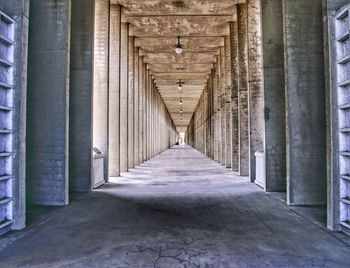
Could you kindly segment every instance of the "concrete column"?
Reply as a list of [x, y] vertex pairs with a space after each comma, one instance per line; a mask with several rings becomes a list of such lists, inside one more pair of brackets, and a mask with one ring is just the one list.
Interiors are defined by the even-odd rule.
[[144, 71], [143, 73], [144, 58], [140, 56], [139, 61], [139, 134], [140, 132], [139, 139], [139, 144], [140, 152], [139, 157], [140, 157], [139, 161], [141, 164], [144, 160], [144, 82]]
[[216, 129], [216, 94], [217, 94], [215, 90], [215, 64], [214, 67], [211, 73], [211, 78], [212, 96], [212, 138], [213, 143], [212, 146], [213, 153], [213, 157], [212, 159], [216, 161], [217, 159], [217, 148]]
[[69, 78], [69, 73], [70, 53], [70, 1], [65, 0], [31, 1], [30, 8], [31, 18], [29, 24], [30, 31], [29, 42], [28, 75], [27, 146], [27, 183], [28, 195], [27, 200], [32, 203], [44, 205], [64, 205], [68, 203], [68, 122]]
[[241, 176], [249, 176], [249, 136], [248, 99], [248, 47], [247, 24], [247, 8], [245, 4], [238, 4], [237, 7], [237, 14], [238, 32], [238, 49], [239, 53], [238, 57], [239, 61], [239, 90], [238, 94], [239, 114], [239, 172]]
[[139, 165], [140, 163], [139, 155], [140, 151], [139, 136], [140, 135], [139, 130], [139, 48], [134, 46], [134, 58], [135, 56], [134, 65], [134, 116], [134, 156], [135, 166]]
[[251, 182], [254, 182], [256, 177], [255, 170], [256, 169], [255, 152], [264, 149], [264, 90], [263, 83], [262, 60], [262, 44], [261, 21], [261, 0], [247, 0], [248, 22], [248, 59], [249, 81], [249, 94], [248, 98], [249, 106], [249, 122], [250, 134], [249, 138], [250, 150], [250, 161], [249, 165], [250, 169], [250, 174], [249, 172]]
[[149, 131], [150, 149], [149, 158], [150, 160], [153, 156], [153, 107], [153, 94], [154, 86], [151, 71], [150, 72], [150, 107], [149, 112], [150, 112], [149, 116], [150, 120], [149, 125]]
[[148, 130], [149, 136], [149, 159], [153, 158], [152, 157], [152, 153], [153, 141], [152, 135], [153, 117], [153, 103], [152, 99], [153, 93], [153, 87], [151, 71], [149, 69], [149, 109], [148, 107], [149, 113], [149, 126]]
[[239, 68], [238, 45], [238, 26], [237, 22], [230, 22], [230, 47], [231, 51], [230, 55], [231, 59], [231, 83], [232, 113], [232, 159], [231, 165], [232, 171], [237, 172], [239, 171], [239, 139], [239, 101], [238, 97], [239, 89]]
[[158, 131], [159, 139], [159, 153], [162, 152], [162, 136], [161, 134], [163, 129], [161, 128], [163, 127], [162, 123], [164, 119], [160, 116], [160, 113], [162, 113], [162, 102], [163, 104], [161, 97], [159, 93], [158, 92], [159, 106], [159, 133]]
[[208, 95], [207, 104], [208, 102], [207, 109], [207, 141], [206, 139], [207, 147], [207, 155], [210, 159], [211, 157], [211, 144], [212, 140], [211, 135], [211, 96], [210, 79], [210, 75], [209, 75], [207, 80], [206, 85], [208, 91]]
[[156, 119], [157, 125], [156, 135], [157, 147], [157, 156], [161, 151], [161, 119], [160, 115], [161, 111], [161, 100], [159, 94], [159, 92], [157, 92], [157, 114], [156, 112], [157, 121]]
[[116, 177], [120, 176], [120, 152], [119, 154], [120, 146], [120, 113], [119, 115], [120, 107], [120, 55], [121, 51], [120, 47], [121, 43], [121, 5], [110, 5], [110, 28], [109, 51], [109, 176]]
[[143, 162], [147, 161], [147, 109], [147, 72], [146, 65], [143, 60], [142, 70], [143, 74], [142, 76], [143, 78], [142, 84], [143, 84], [142, 88], [143, 88], [143, 131]]
[[156, 121], [156, 92], [157, 90], [153, 75], [152, 76], [152, 103], [151, 107], [152, 111], [152, 124], [151, 128], [152, 144], [152, 150], [151, 148], [152, 157], [156, 156], [155, 155], [156, 140], [155, 139]]
[[109, 42], [108, 38], [109, 32], [109, 0], [97, 0], [95, 3], [95, 28], [94, 35], [93, 80], [93, 147], [97, 148], [105, 154], [104, 169], [106, 181], [108, 177], [108, 88]]
[[205, 86], [205, 90], [204, 91], [206, 96], [205, 99], [205, 109], [204, 107], [205, 115], [205, 142], [204, 140], [205, 148], [205, 153], [207, 157], [210, 157], [210, 123], [209, 104], [209, 92], [208, 81], [207, 81]]
[[69, 178], [70, 176], [69, 185], [71, 191], [91, 191], [92, 151], [92, 96], [93, 54], [94, 26], [94, 1], [90, 0], [71, 0], [71, 31], [75, 33], [71, 37], [70, 68], [69, 123]]
[[26, 137], [27, 85], [28, 43], [28, 37], [29, 23], [28, 19], [29, 13], [29, 0], [15, 0], [11, 1], [5, 0], [0, 0], [0, 9], [15, 20], [15, 27], [14, 38], [15, 42], [14, 47], [14, 60], [13, 62], [15, 67], [13, 70], [14, 85], [13, 92], [13, 105], [14, 109], [13, 118], [13, 127], [16, 131], [14, 134], [13, 145], [13, 149], [16, 156], [12, 161], [12, 166], [14, 178], [13, 181], [13, 222], [10, 228], [14, 230], [18, 230], [25, 227], [26, 197], [26, 140], [25, 142]]
[[220, 102], [220, 110], [221, 130], [221, 134], [220, 138], [221, 144], [221, 164], [225, 166], [226, 164], [225, 160], [226, 154], [226, 127], [227, 129], [226, 122], [226, 109], [225, 105], [226, 99], [226, 89], [225, 91], [226, 84], [226, 80], [225, 65], [226, 61], [225, 56], [225, 49], [224, 47], [220, 47], [220, 75], [219, 79], [220, 87], [220, 97], [221, 95]]
[[217, 91], [217, 144], [218, 150], [217, 148], [218, 153], [218, 157], [217, 161], [222, 164], [222, 134], [221, 136], [222, 130], [222, 123], [221, 116], [222, 118], [221, 109], [222, 95], [221, 80], [220, 82], [221, 74], [221, 55], [219, 55], [217, 59], [217, 61], [216, 82], [215, 80]]
[[149, 159], [153, 158], [152, 157], [153, 143], [153, 139], [152, 134], [153, 136], [153, 131], [152, 126], [153, 128], [153, 84], [151, 72], [149, 69], [149, 127], [148, 131], [149, 135]]
[[201, 119], [201, 132], [202, 140], [201, 145], [203, 154], [206, 154], [205, 142], [206, 138], [205, 127], [205, 88], [202, 95], [201, 111], [202, 116]]
[[287, 134], [287, 203], [294, 205], [309, 205], [322, 204], [326, 202], [326, 128], [325, 105], [325, 90], [324, 73], [323, 42], [322, 0], [283, 0], [284, 31], [285, 51], [286, 96], [287, 108], [286, 114]]
[[157, 125], [156, 118], [157, 106], [156, 91], [157, 89], [155, 83], [153, 83], [154, 88], [153, 93], [153, 126], [152, 130], [153, 144], [153, 153], [152, 157], [154, 157], [156, 154], [157, 143], [156, 139], [156, 135]]
[[155, 148], [154, 151], [154, 155], [155, 157], [158, 153], [158, 136], [157, 138], [158, 130], [158, 126], [159, 120], [158, 115], [159, 117], [158, 100], [158, 90], [155, 84], [155, 90], [154, 92], [155, 96], [154, 100], [155, 104], [154, 115], [154, 144]]
[[129, 33], [129, 24], [122, 22], [121, 27], [121, 62], [120, 85], [120, 171], [125, 173], [128, 169], [128, 55]]
[[266, 183], [265, 190], [271, 192], [282, 192], [286, 190], [286, 135], [285, 112], [284, 60], [283, 29], [282, 2], [279, 0], [273, 0], [269, 1], [262, 1], [262, 17], [263, 55], [264, 88], [265, 104], [265, 150]]
[[213, 76], [214, 104], [214, 129], [215, 133], [214, 144], [215, 147], [214, 160], [219, 162], [219, 157], [220, 153], [219, 148], [219, 137], [221, 125], [220, 123], [221, 123], [219, 115], [219, 100], [218, 102], [219, 96], [218, 77], [218, 72], [219, 60], [216, 62]]
[[209, 79], [210, 93], [210, 125], [211, 123], [210, 130], [210, 135], [211, 145], [210, 143], [211, 149], [210, 147], [211, 155], [211, 159], [215, 160], [214, 159], [215, 153], [215, 97], [214, 99], [215, 94], [214, 92], [213, 77], [214, 71], [212, 71]]
[[155, 155], [155, 122], [155, 104], [156, 106], [155, 99], [155, 92], [156, 88], [153, 79], [152, 80], [152, 106], [151, 104], [152, 112], [152, 125], [151, 129], [152, 137], [152, 148], [151, 153], [153, 158]]
[[145, 119], [144, 123], [145, 133], [145, 141], [144, 139], [145, 147], [145, 161], [148, 161], [149, 159], [149, 140], [148, 142], [149, 136], [149, 132], [148, 134], [149, 128], [149, 117], [148, 119], [149, 113], [149, 75], [147, 67], [147, 64], [145, 64], [145, 78], [144, 76], [145, 82], [145, 108], [144, 113]]
[[232, 79], [231, 74], [232, 76], [231, 67], [231, 41], [230, 36], [226, 36], [225, 39], [225, 95], [226, 93], [225, 102], [226, 126], [225, 139], [226, 137], [225, 143], [226, 147], [225, 152], [225, 164], [227, 168], [231, 168], [232, 162]]
[[207, 101], [208, 97], [207, 88], [205, 87], [203, 91], [203, 101], [202, 114], [203, 112], [202, 126], [203, 144], [202, 143], [203, 150], [203, 154], [207, 155], [207, 142], [206, 144], [207, 136]]
[[135, 84], [134, 77], [135, 72], [134, 69], [134, 61], [135, 59], [134, 54], [135, 46], [134, 48], [135, 37], [130, 36], [132, 37], [129, 37], [129, 68], [128, 66], [129, 75], [128, 80], [129, 78], [128, 97], [128, 168], [130, 169], [134, 167], [134, 113], [134, 82]]
[[151, 91], [152, 85], [150, 71], [147, 66], [146, 72], [148, 73], [146, 74], [147, 78], [146, 93], [147, 99], [147, 110], [146, 108], [147, 114], [146, 113], [147, 118], [146, 124], [147, 130], [147, 137], [146, 141], [147, 155], [147, 159], [148, 161], [151, 157]]

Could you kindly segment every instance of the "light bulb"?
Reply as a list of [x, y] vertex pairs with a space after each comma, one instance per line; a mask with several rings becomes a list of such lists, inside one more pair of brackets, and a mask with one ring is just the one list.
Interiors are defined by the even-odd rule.
[[179, 90], [182, 90], [183, 87], [182, 84], [179, 84], [178, 87]]
[[175, 52], [178, 54], [181, 54], [183, 51], [182, 47], [179, 45], [175, 48]]

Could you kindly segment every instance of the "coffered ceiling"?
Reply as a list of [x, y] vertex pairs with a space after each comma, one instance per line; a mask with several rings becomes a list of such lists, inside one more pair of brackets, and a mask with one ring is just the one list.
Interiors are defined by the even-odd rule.
[[[224, 45], [224, 36], [229, 35], [229, 22], [236, 20], [236, 4], [242, 3], [246, 0], [204, 0], [200, 1], [192, 0], [114, 0], [113, 3], [122, 5], [124, 18], [130, 23], [130, 35], [135, 36], [136, 46], [140, 48], [140, 52], [152, 74], [158, 89], [179, 131], [183, 131], [187, 128], [209, 76], [219, 54], [219, 48]], [[178, 35], [183, 49], [183, 53], [179, 54], [174, 53]], [[185, 82], [182, 90], [177, 89], [177, 83], [180, 79]], [[181, 106], [183, 110], [183, 120], [179, 119]], [[182, 97], [183, 105], [179, 104]]]

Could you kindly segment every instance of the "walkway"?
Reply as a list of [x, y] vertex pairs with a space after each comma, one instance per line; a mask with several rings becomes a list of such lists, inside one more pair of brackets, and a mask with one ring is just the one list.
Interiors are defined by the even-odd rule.
[[246, 178], [239, 178], [218, 164], [191, 148], [178, 146], [167, 151], [110, 184], [92, 193], [80, 195], [69, 206], [54, 210], [49, 217], [28, 227], [25, 231], [13, 233], [0, 240], [0, 267], [141, 267], [183, 268], [274, 267], [350, 267], [350, 247], [330, 233], [299, 216], [281, 202], [252, 184], [248, 183]]

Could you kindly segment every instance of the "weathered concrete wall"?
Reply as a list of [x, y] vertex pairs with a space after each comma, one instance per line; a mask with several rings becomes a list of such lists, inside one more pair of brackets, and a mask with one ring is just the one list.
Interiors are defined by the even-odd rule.
[[93, 147], [96, 147], [105, 154], [104, 165], [105, 178], [107, 181], [108, 173], [108, 98], [109, 50], [109, 0], [95, 0], [94, 35], [93, 77]]
[[129, 24], [123, 22], [121, 26], [121, 60], [120, 91], [120, 171], [125, 173], [128, 169], [128, 64], [129, 66], [128, 57], [129, 33]]
[[248, 29], [248, 59], [249, 81], [249, 133], [250, 155], [249, 167], [250, 171], [249, 173], [251, 182], [254, 182], [256, 177], [255, 168], [256, 170], [255, 152], [264, 149], [264, 94], [262, 64], [263, 66], [262, 57], [262, 44], [261, 21], [261, 0], [247, 0], [248, 23], [247, 27]]
[[286, 191], [286, 136], [285, 113], [284, 58], [283, 29], [282, 2], [279, 0], [272, 0], [268, 1], [262, 1], [262, 24], [263, 46], [263, 56], [265, 112], [265, 146], [264, 150], [266, 165], [266, 181], [265, 190], [271, 192], [281, 192]]
[[64, 205], [68, 203], [68, 114], [69, 87], [70, 37], [70, 0], [50, 0], [48, 1], [31, 1], [30, 6], [31, 19], [29, 25], [28, 84], [27, 135], [27, 183], [28, 195], [27, 200], [32, 203], [47, 205]]
[[13, 102], [14, 110], [13, 127], [17, 130], [14, 134], [13, 146], [13, 150], [16, 156], [13, 160], [12, 165], [13, 173], [14, 177], [13, 182], [13, 221], [12, 225], [8, 227], [14, 230], [22, 229], [25, 225], [26, 199], [26, 162], [26, 142], [25, 144], [26, 134], [27, 83], [28, 38], [29, 24], [29, 0], [16, 0], [12, 1], [4, 0], [0, 0], [0, 9], [15, 20], [15, 31], [14, 38], [15, 42], [14, 47], [14, 64], [15, 66], [13, 75], [14, 79], [14, 87]]
[[109, 176], [116, 177], [120, 175], [120, 156], [119, 152], [120, 140], [120, 73], [121, 38], [121, 7], [118, 5], [110, 5], [110, 11], [109, 52], [109, 122]]
[[91, 191], [92, 148], [92, 96], [93, 48], [94, 26], [94, 1], [90, 0], [72, 0], [71, 3], [72, 12], [71, 31], [75, 33], [71, 36], [70, 69], [69, 131], [69, 186], [71, 191]]
[[239, 55], [238, 53], [239, 63], [239, 90], [238, 94], [239, 116], [239, 172], [241, 176], [249, 176], [249, 161], [250, 157], [249, 142], [249, 129], [248, 106], [248, 48], [247, 9], [247, 5], [241, 4], [237, 6], [237, 13], [238, 35], [238, 47]]
[[287, 200], [288, 204], [305, 205], [322, 204], [326, 202], [326, 129], [325, 104], [325, 92], [323, 46], [322, 0], [283, 0], [285, 56], [286, 90], [287, 112], [286, 116], [287, 132]]

